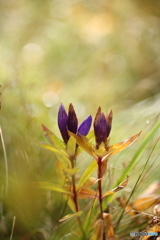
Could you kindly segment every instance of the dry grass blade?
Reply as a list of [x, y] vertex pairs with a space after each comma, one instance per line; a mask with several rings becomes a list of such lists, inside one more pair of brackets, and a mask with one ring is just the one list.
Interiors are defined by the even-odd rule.
[[2, 97], [1, 84], [0, 85], [0, 111], [2, 107]]
[[6, 151], [4, 140], [2, 130], [0, 126], [0, 133], [2, 145], [3, 150], [4, 154], [5, 165], [6, 175], [6, 180], [5, 193], [7, 196], [8, 192], [8, 163]]
[[13, 220], [12, 229], [11, 233], [10, 240], [12, 240], [14, 230], [16, 218], [14, 215]]

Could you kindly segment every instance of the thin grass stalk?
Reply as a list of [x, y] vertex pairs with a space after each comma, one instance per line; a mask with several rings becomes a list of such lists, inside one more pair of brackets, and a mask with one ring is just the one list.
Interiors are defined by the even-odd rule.
[[[158, 121], [150, 131], [141, 144], [133, 156], [132, 160], [130, 162], [126, 168], [124, 170], [116, 183], [117, 184], [114, 184], [113, 188], [115, 187], [121, 182], [125, 179], [126, 175], [130, 175], [129, 174], [135, 165], [142, 154], [145, 148], [149, 141], [154, 135], [158, 130], [160, 127], [160, 121]], [[105, 203], [110, 202], [114, 199], [115, 195], [116, 194], [112, 194], [112, 195], [107, 198], [106, 197]]]
[[11, 233], [10, 240], [12, 240], [14, 230], [16, 218], [16, 216], [14, 216], [13, 219], [12, 228]]
[[8, 178], [8, 161], [7, 157], [6, 150], [4, 142], [4, 140], [2, 130], [0, 125], [0, 133], [2, 145], [4, 155], [5, 167], [5, 194], [7, 197], [8, 193], [8, 181], [9, 183]]
[[139, 176], [133, 189], [123, 209], [118, 221], [117, 222], [116, 228], [114, 229], [118, 229], [120, 223], [124, 213], [125, 209], [129, 202], [134, 192], [138, 186], [138, 185], [143, 174], [146, 168], [150, 158], [159, 140], [159, 138], [158, 138], [149, 156], [148, 157], [146, 162]]

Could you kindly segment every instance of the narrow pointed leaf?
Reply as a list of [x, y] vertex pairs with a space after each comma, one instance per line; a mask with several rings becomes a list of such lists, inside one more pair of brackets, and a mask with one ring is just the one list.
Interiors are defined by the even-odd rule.
[[76, 135], [76, 134], [73, 133], [68, 130], [69, 135], [75, 138], [77, 142], [78, 145], [89, 154], [95, 158], [96, 160], [97, 158], [97, 156], [94, 151], [91, 145], [86, 141], [85, 140], [81, 134], [81, 137]]
[[89, 177], [85, 182], [82, 187], [84, 188], [85, 187], [91, 187], [92, 186], [100, 180], [98, 179], [93, 177]]
[[138, 199], [133, 202], [133, 209], [140, 211], [144, 211], [153, 205], [157, 200], [157, 198], [149, 197], [145, 197], [147, 198]]
[[129, 146], [134, 142], [136, 141], [139, 136], [141, 132], [139, 132], [139, 133], [133, 136], [128, 139], [125, 140], [125, 141], [112, 145], [109, 149], [109, 153], [110, 151], [109, 156], [110, 156], [114, 155], [118, 153], [124, 149]]
[[97, 164], [96, 160], [93, 160], [84, 172], [81, 177], [78, 183], [77, 187], [77, 191], [81, 188], [86, 181], [97, 168]]
[[77, 173], [80, 169], [78, 168], [67, 168], [63, 169], [64, 171], [71, 175], [73, 175]]
[[70, 157], [73, 157], [75, 155], [76, 149], [76, 139], [74, 137], [70, 137], [67, 143], [67, 152]]
[[81, 188], [79, 192], [78, 193], [78, 198], [81, 199], [93, 199], [97, 198], [98, 200], [98, 193], [92, 189], [88, 188]]
[[109, 191], [108, 191], [104, 194], [102, 198], [104, 198], [112, 194], [121, 190], [127, 185], [129, 177], [127, 175], [127, 179], [121, 183], [115, 188]]
[[114, 228], [111, 221], [111, 215], [108, 213], [104, 213], [103, 215], [104, 219], [106, 222], [107, 229], [106, 234], [106, 239], [108, 238], [111, 239], [109, 238], [115, 239], [113, 238], [115, 234], [114, 233]]
[[57, 173], [58, 181], [60, 185], [64, 185], [65, 181], [65, 179], [64, 170], [63, 169], [68, 166], [63, 167], [65, 166], [59, 161], [56, 161], [55, 164], [55, 169]]
[[76, 217], [79, 217], [82, 213], [82, 211], [79, 211], [73, 214], [69, 214], [64, 217], [63, 218], [58, 221], [61, 222], [62, 222], [66, 220], [70, 220]]
[[56, 149], [52, 144], [48, 144], [40, 142], [39, 142], [34, 139], [34, 141], [40, 145], [41, 146], [47, 149], [56, 153], [58, 153], [64, 156], [68, 156], [66, 152], [62, 150]]
[[103, 234], [104, 228], [104, 224], [102, 219], [99, 219], [96, 223], [94, 227], [94, 230], [92, 235], [90, 239], [91, 240], [103, 240]]
[[75, 240], [75, 234], [69, 233], [65, 235], [59, 240]]
[[65, 146], [64, 142], [51, 132], [47, 127], [42, 124], [42, 128], [45, 133], [45, 138], [46, 136], [47, 140], [50, 140], [48, 141], [56, 147], [56, 148], [65, 149]]
[[63, 193], [67, 194], [72, 195], [72, 193], [59, 185], [53, 183], [47, 182], [37, 182], [37, 186], [39, 186], [41, 188], [54, 191]]

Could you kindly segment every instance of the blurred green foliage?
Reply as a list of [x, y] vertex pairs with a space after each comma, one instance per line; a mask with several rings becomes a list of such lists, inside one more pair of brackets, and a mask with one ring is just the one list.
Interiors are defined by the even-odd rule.
[[[10, 236], [13, 216], [17, 216], [14, 234], [17, 239], [41, 227], [49, 232], [57, 228], [61, 208], [63, 201], [56, 205], [60, 195], [47, 196], [44, 190], [35, 189], [30, 182], [40, 180], [54, 181], [56, 177], [55, 166], [55, 156], [51, 153], [40, 148], [34, 143], [33, 138], [44, 141], [40, 123], [45, 123], [56, 135], [60, 136], [57, 126], [57, 111], [61, 101], [67, 107], [69, 102], [73, 102], [78, 116], [81, 120], [89, 114], [95, 115], [97, 109], [100, 104], [106, 111], [113, 108], [114, 118], [111, 136], [111, 142], [118, 142], [142, 130], [142, 140], [158, 119], [160, 100], [160, 73], [159, 69], [160, 63], [160, 0], [127, 1], [115, 0], [111, 1], [107, 0], [67, 0], [63, 1], [57, 0], [23, 0], [0, 0], [0, 81], [2, 85], [2, 109], [0, 113], [0, 124], [2, 129], [9, 167], [9, 194], [6, 199], [4, 194], [5, 182], [5, 169], [3, 149], [1, 144], [0, 151], [0, 171], [1, 203], [0, 212], [1, 216], [0, 229], [0, 240]], [[119, 161], [113, 158], [111, 168], [115, 173], [117, 166], [122, 172], [127, 160], [132, 157], [137, 145], [135, 144], [132, 149], [120, 154]], [[156, 136], [143, 154], [143, 160], [138, 165], [139, 169], [152, 149]], [[155, 171], [149, 175], [156, 179], [160, 176], [155, 164]], [[83, 168], [87, 162], [86, 154], [78, 164]], [[155, 159], [158, 150], [153, 154]], [[47, 218], [52, 219], [50, 224]], [[137, 171], [132, 176], [136, 177]], [[144, 183], [145, 187], [149, 183]]]

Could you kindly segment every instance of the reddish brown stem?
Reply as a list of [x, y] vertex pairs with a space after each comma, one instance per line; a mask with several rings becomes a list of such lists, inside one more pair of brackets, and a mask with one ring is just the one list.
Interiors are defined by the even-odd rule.
[[98, 185], [99, 196], [99, 200], [100, 210], [101, 218], [103, 221], [103, 215], [102, 200], [103, 202], [102, 195], [102, 171], [101, 167], [102, 165], [101, 158], [99, 158], [98, 161], [98, 180], [99, 178]]
[[[73, 173], [72, 177], [72, 181], [73, 195], [73, 200], [75, 205], [75, 209], [77, 213], [79, 210], [78, 201], [76, 187], [75, 175]], [[83, 235], [83, 239], [86, 240], [86, 238], [84, 230], [82, 226], [82, 223], [80, 217], [77, 217], [78, 223]], [[71, 165], [73, 169], [74, 167], [74, 165], [75, 159], [70, 159], [71, 161]]]
[[[98, 161], [98, 180], [99, 178], [98, 185], [99, 199], [100, 213], [101, 219], [104, 220], [103, 217], [103, 209], [102, 204], [103, 202], [102, 195], [103, 197], [102, 192], [102, 160], [99, 156]], [[105, 240], [105, 230], [103, 233], [103, 240]]]

